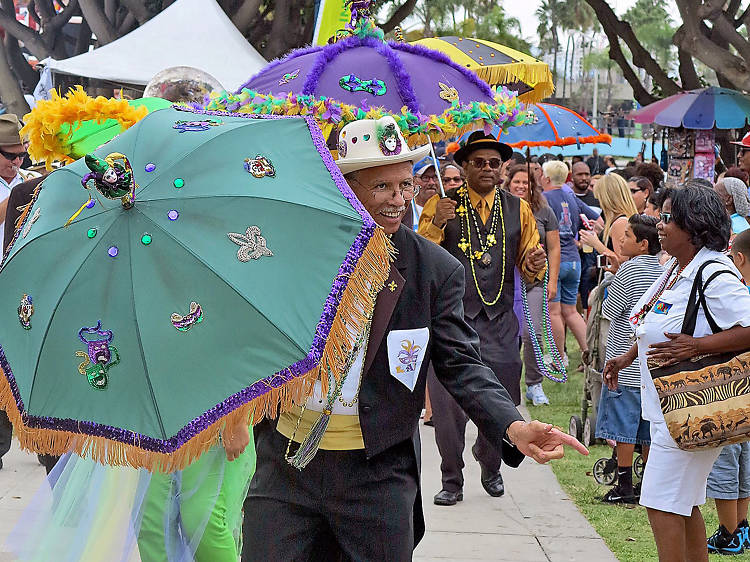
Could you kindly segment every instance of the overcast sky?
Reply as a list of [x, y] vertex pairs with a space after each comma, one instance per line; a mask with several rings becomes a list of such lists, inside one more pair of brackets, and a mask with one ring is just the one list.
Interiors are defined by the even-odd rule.
[[[518, 19], [521, 23], [523, 36], [533, 45], [537, 46], [537, 30], [538, 22], [535, 13], [541, 3], [540, 0], [516, 1], [518, 0], [506, 0], [502, 2], [505, 9], [506, 13]], [[635, 3], [635, 0], [610, 0], [609, 4], [619, 16]]]

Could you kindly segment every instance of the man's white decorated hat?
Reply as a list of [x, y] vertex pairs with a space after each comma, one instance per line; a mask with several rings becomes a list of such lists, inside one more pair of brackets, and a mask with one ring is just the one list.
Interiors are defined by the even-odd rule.
[[418, 162], [430, 152], [429, 144], [411, 150], [392, 116], [385, 116], [377, 120], [371, 119], [357, 120], [346, 125], [339, 134], [337, 164], [343, 174], [367, 168], [403, 162]]

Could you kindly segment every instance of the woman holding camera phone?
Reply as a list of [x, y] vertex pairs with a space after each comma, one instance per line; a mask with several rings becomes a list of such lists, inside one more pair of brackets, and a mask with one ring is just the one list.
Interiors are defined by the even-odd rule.
[[594, 194], [599, 201], [605, 221], [605, 225], [601, 240], [593, 230], [581, 230], [579, 234], [581, 244], [591, 246], [602, 256], [607, 256], [597, 261], [602, 269], [614, 273], [627, 258], [622, 255], [622, 239], [627, 226], [629, 217], [638, 213], [631, 193], [624, 179], [616, 174], [610, 174], [600, 178], [594, 185]]

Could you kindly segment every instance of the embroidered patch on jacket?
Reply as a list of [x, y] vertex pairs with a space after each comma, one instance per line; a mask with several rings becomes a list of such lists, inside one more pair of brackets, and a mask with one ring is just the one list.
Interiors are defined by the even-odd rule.
[[428, 327], [411, 330], [395, 330], [390, 332], [387, 337], [387, 344], [390, 374], [410, 390], [414, 390], [425, 355], [430, 336]]
[[654, 305], [654, 311], [656, 314], [660, 314], [667, 315], [672, 306], [673, 305], [660, 300]]

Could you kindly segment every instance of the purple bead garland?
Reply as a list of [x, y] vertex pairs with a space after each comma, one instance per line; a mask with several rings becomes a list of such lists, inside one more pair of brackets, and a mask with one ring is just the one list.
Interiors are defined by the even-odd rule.
[[[546, 377], [556, 382], [564, 383], [567, 379], [567, 374], [562, 359], [552, 336], [548, 302], [546, 298], [548, 283], [548, 277], [549, 269], [546, 270], [544, 279], [543, 288], [545, 295], [543, 302], [543, 314], [542, 331], [543, 341], [551, 352], [553, 361], [552, 372], [548, 369], [544, 359], [544, 354], [537, 340], [528, 304], [526, 283], [521, 277], [521, 289], [523, 312], [526, 319], [527, 327], [532, 346], [537, 364], [542, 374]], [[557, 374], [562, 374], [562, 378], [555, 377], [552, 373]], [[560, 366], [560, 371], [554, 369], [555, 364]]]

